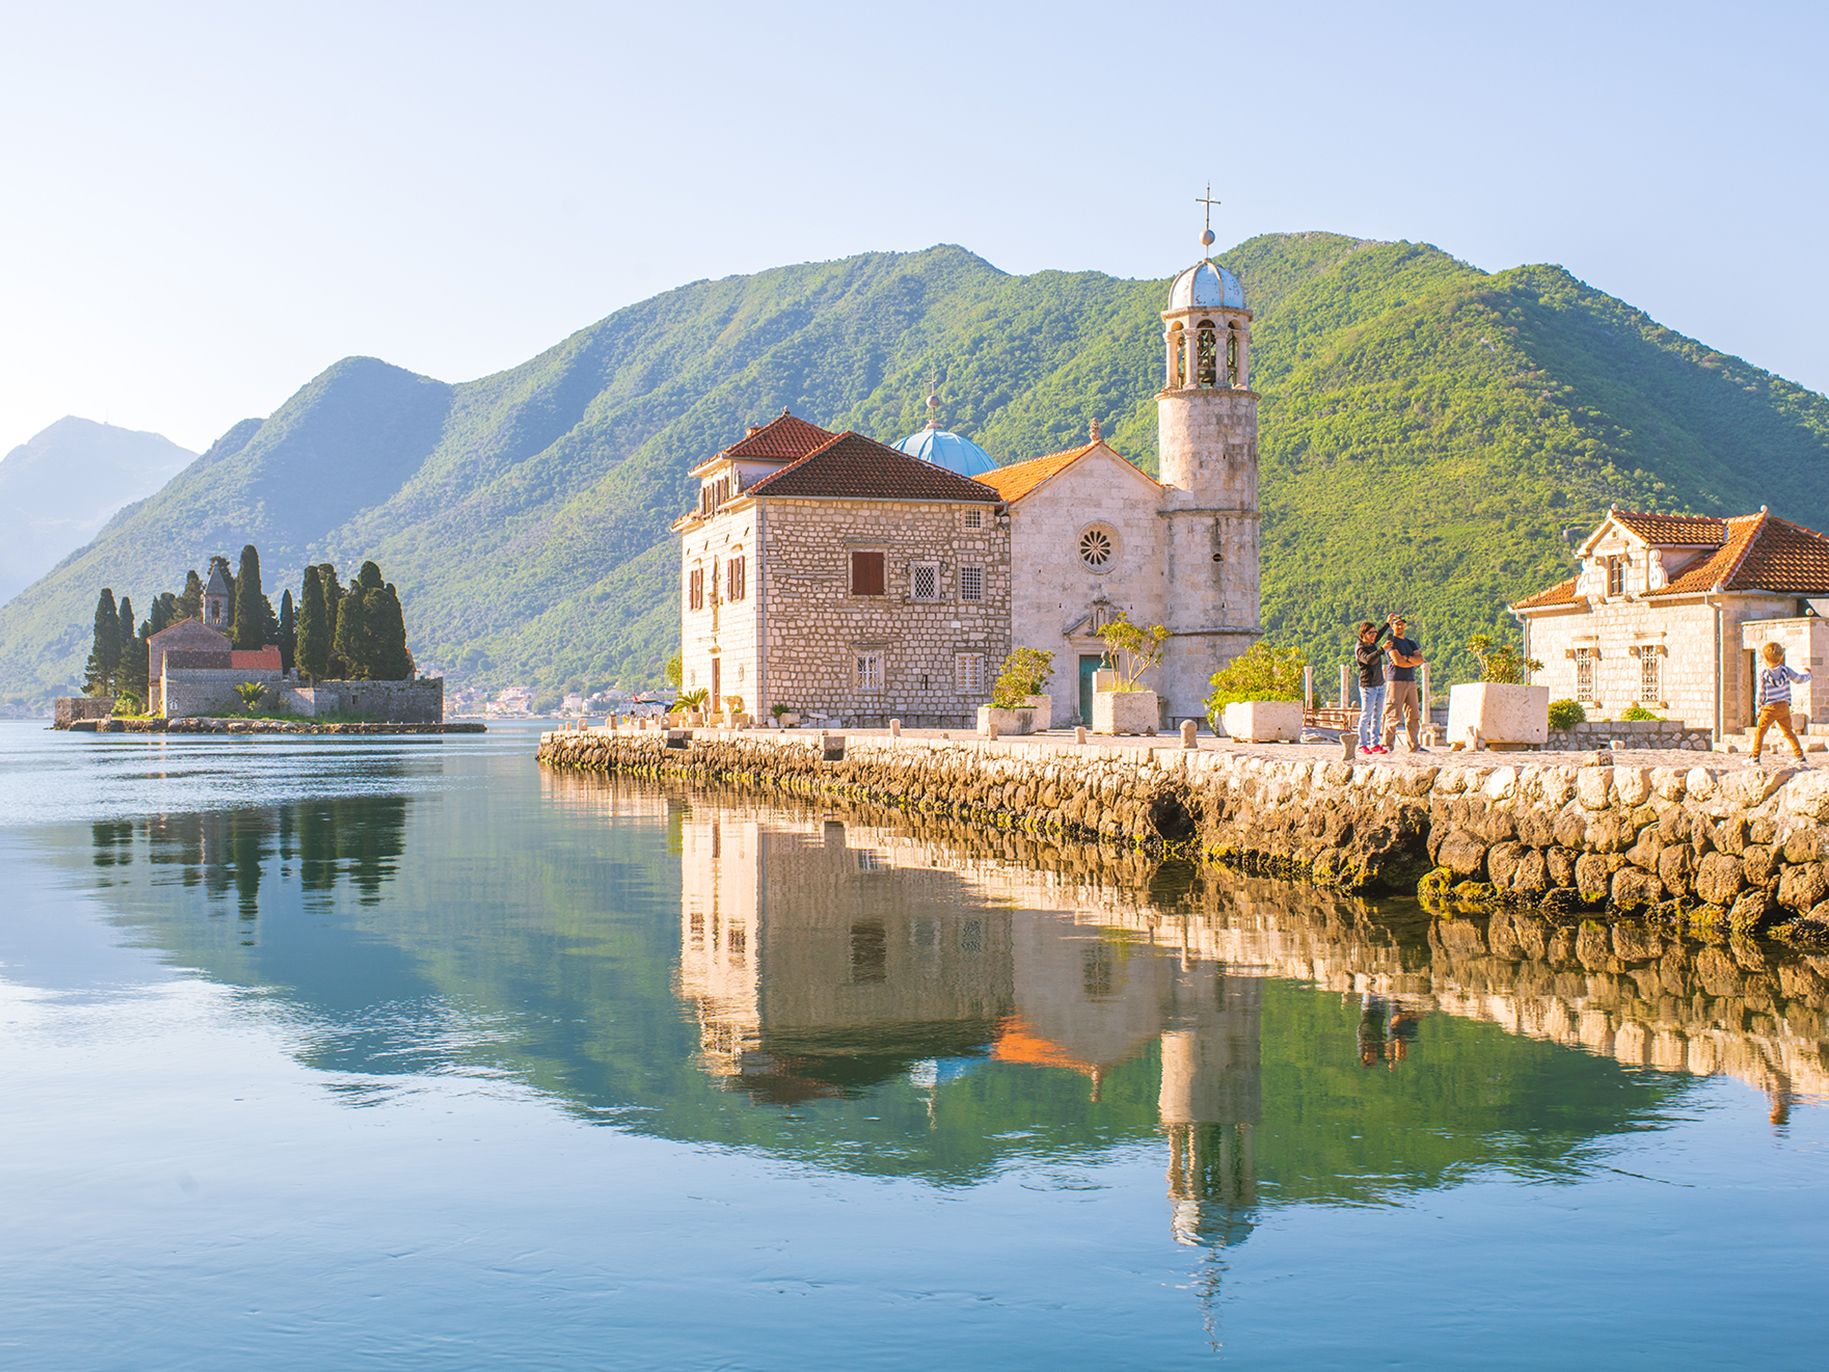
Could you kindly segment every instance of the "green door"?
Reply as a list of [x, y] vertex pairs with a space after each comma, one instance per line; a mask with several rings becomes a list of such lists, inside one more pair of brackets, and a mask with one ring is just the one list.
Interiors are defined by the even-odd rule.
[[1081, 724], [1091, 727], [1094, 685], [1094, 674], [1102, 667], [1104, 659], [1101, 654], [1084, 654], [1079, 657], [1079, 720]]

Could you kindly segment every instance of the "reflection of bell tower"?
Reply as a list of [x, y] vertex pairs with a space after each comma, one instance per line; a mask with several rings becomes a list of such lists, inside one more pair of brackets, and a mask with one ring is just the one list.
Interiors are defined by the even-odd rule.
[[[1238, 278], [1207, 256], [1177, 276], [1164, 312], [1165, 374], [1158, 400], [1159, 472], [1165, 490], [1162, 515], [1167, 527], [1168, 627], [1172, 634], [1160, 673], [1171, 718], [1201, 718], [1210, 673], [1243, 651], [1258, 636], [1259, 574], [1257, 394], [1249, 388], [1251, 314]], [[1213, 248], [1208, 188], [1208, 224], [1201, 237], [1204, 254]]]
[[1261, 979], [1226, 976], [1209, 964], [1183, 969], [1176, 983], [1177, 1026], [1162, 1033], [1159, 1111], [1170, 1146], [1168, 1181], [1174, 1237], [1184, 1244], [1223, 1247], [1248, 1235], [1257, 1198], [1253, 1134], [1260, 1115]]

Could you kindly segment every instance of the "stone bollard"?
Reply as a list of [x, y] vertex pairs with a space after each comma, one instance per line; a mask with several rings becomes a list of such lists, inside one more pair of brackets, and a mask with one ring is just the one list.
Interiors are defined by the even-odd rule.
[[822, 732], [820, 736], [821, 757], [823, 761], [843, 761], [845, 757], [845, 748], [846, 740], [844, 735]]
[[1343, 732], [1340, 737], [1342, 756], [1342, 760], [1349, 762], [1354, 761], [1356, 756], [1357, 742], [1355, 735], [1350, 732]]
[[1088, 732], [1085, 726], [1082, 725], [1075, 728], [1075, 743], [1082, 745], [1086, 743], [1088, 738]]
[[889, 722], [889, 731], [891, 739], [899, 739], [902, 731], [902, 725], [900, 720], [892, 718]]
[[1180, 725], [1181, 743], [1182, 748], [1190, 750], [1198, 748], [1197, 738], [1198, 726], [1195, 720], [1186, 720]]
[[985, 738], [993, 740], [999, 737], [999, 730], [997, 722], [994, 716], [987, 716], [986, 721], [980, 732]]

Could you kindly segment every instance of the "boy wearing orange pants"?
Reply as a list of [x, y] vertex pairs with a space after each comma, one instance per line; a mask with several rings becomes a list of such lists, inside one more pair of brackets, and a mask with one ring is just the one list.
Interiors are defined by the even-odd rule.
[[1783, 646], [1775, 642], [1767, 642], [1762, 649], [1762, 656], [1766, 665], [1759, 675], [1757, 703], [1759, 707], [1752, 745], [1752, 760], [1756, 765], [1759, 761], [1765, 734], [1775, 724], [1791, 746], [1799, 763], [1804, 760], [1803, 750], [1792, 727], [1790, 704], [1792, 682], [1810, 682], [1812, 674], [1795, 670], [1785, 663]]

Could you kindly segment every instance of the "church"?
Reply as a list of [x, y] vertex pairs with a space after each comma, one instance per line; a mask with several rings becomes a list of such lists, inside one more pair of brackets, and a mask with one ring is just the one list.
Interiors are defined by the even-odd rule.
[[1055, 724], [1090, 722], [1094, 673], [1103, 663], [1098, 629], [1118, 615], [1169, 630], [1163, 662], [1144, 683], [1159, 693], [1164, 725], [1204, 717], [1209, 676], [1260, 637], [1257, 396], [1250, 388], [1250, 313], [1238, 277], [1206, 255], [1175, 278], [1162, 314], [1162, 386], [1157, 396], [1160, 475], [1154, 479], [1106, 442], [1095, 419], [1084, 443], [1057, 453], [1000, 462], [932, 417], [926, 428], [889, 445], [854, 432], [832, 432], [786, 412], [695, 466], [697, 505], [673, 525], [680, 538], [683, 687], [708, 692], [710, 710], [766, 720], [778, 708], [839, 726], [965, 727], [971, 724], [1009, 650], [1026, 646], [1054, 653], [1051, 700]]

